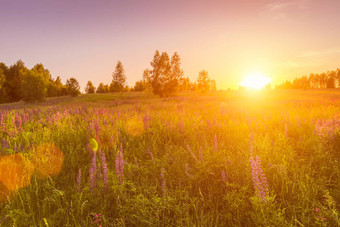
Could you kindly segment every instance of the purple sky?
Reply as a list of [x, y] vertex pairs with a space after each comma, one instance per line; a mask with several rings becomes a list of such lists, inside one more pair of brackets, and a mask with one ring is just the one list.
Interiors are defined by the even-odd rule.
[[99, 82], [110, 83], [117, 60], [122, 61], [126, 71], [128, 85], [134, 85], [135, 81], [140, 80], [144, 69], [149, 67], [155, 50], [166, 51], [171, 55], [176, 51], [181, 55], [183, 71], [192, 81], [196, 80], [199, 71], [205, 68], [216, 81], [218, 89], [236, 88], [243, 77], [252, 72], [260, 72], [272, 78], [274, 84], [313, 72], [316, 73], [335, 69], [340, 66], [340, 0], [334, 0], [243, 0], [224, 1], [180, 0], [163, 1], [159, 0], [0, 0], [0, 60], [10, 66], [21, 58], [28, 68], [39, 62], [51, 71], [53, 77], [60, 76], [64, 83], [68, 77], [77, 77], [83, 89], [89, 79], [97, 86]]

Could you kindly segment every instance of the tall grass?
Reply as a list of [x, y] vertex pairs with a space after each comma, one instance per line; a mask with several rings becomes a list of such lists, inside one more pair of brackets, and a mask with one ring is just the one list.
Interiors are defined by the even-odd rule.
[[[0, 152], [2, 157], [21, 152], [29, 160], [34, 159], [35, 149], [45, 144], [53, 144], [65, 155], [60, 174], [42, 179], [36, 169], [29, 186], [18, 188], [9, 194], [0, 182], [0, 192], [7, 193], [0, 204], [0, 226], [116, 226], [256, 226], [340, 226], [339, 214], [340, 190], [339, 172], [340, 134], [339, 129], [328, 122], [336, 122], [340, 113], [338, 104], [323, 98], [306, 99], [305, 94], [294, 98], [289, 93], [272, 95], [268, 94], [252, 95], [231, 93], [202, 96], [195, 94], [164, 99], [142, 96], [137, 93], [129, 97], [105, 94], [102, 101], [100, 95], [82, 97], [49, 105], [18, 107], [2, 106], [0, 112]], [[96, 141], [99, 150], [93, 148], [92, 141]], [[0, 179], [6, 175], [1, 172]]]

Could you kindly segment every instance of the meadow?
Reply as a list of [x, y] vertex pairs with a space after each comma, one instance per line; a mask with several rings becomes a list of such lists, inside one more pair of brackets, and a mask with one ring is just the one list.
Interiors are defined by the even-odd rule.
[[339, 226], [340, 192], [340, 90], [314, 90], [278, 90], [257, 92], [243, 91], [216, 92], [204, 94], [196, 93], [182, 93], [175, 97], [160, 98], [137, 92], [84, 95], [77, 97], [52, 98], [39, 105], [19, 103], [0, 105], [0, 226]]

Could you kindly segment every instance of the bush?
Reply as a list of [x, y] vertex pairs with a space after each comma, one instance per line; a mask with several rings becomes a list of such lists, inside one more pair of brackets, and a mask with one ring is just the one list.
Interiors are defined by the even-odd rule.
[[22, 91], [23, 96], [22, 98], [24, 101], [29, 103], [37, 101], [42, 101], [46, 96], [47, 92], [46, 83], [44, 79], [38, 74], [32, 71], [28, 71], [24, 78], [23, 82]]

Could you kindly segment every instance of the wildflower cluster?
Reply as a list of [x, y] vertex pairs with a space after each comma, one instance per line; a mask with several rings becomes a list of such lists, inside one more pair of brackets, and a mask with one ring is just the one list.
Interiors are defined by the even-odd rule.
[[77, 192], [81, 192], [81, 169], [79, 169], [79, 171], [77, 175], [77, 181], [76, 179], [77, 187]]
[[333, 119], [323, 120], [318, 119], [316, 123], [314, 133], [319, 136], [328, 138], [329, 139], [334, 139], [335, 136], [338, 131], [339, 133], [340, 127], [340, 119], [334, 118]]
[[93, 193], [96, 186], [96, 169], [97, 171], [96, 162], [96, 152], [93, 152], [92, 163], [91, 168], [89, 170], [89, 178], [90, 188]]
[[163, 167], [161, 170], [161, 174], [160, 174], [162, 182], [162, 188], [163, 194], [165, 197], [167, 189], [166, 187], [166, 184], [165, 171]]
[[269, 193], [266, 176], [265, 175], [262, 169], [260, 157], [256, 156], [255, 159], [252, 157], [250, 157], [250, 161], [252, 172], [252, 178], [253, 184], [255, 191], [256, 195], [261, 198], [262, 202], [266, 202], [266, 197], [267, 197]]
[[92, 224], [96, 225], [97, 227], [101, 227], [101, 226], [100, 222], [102, 221], [101, 218], [101, 214], [100, 213], [98, 214], [93, 215], [92, 220]]
[[103, 170], [103, 177], [104, 191], [107, 191], [108, 185], [108, 170], [106, 162], [106, 157], [104, 152], [101, 152], [101, 162]]

